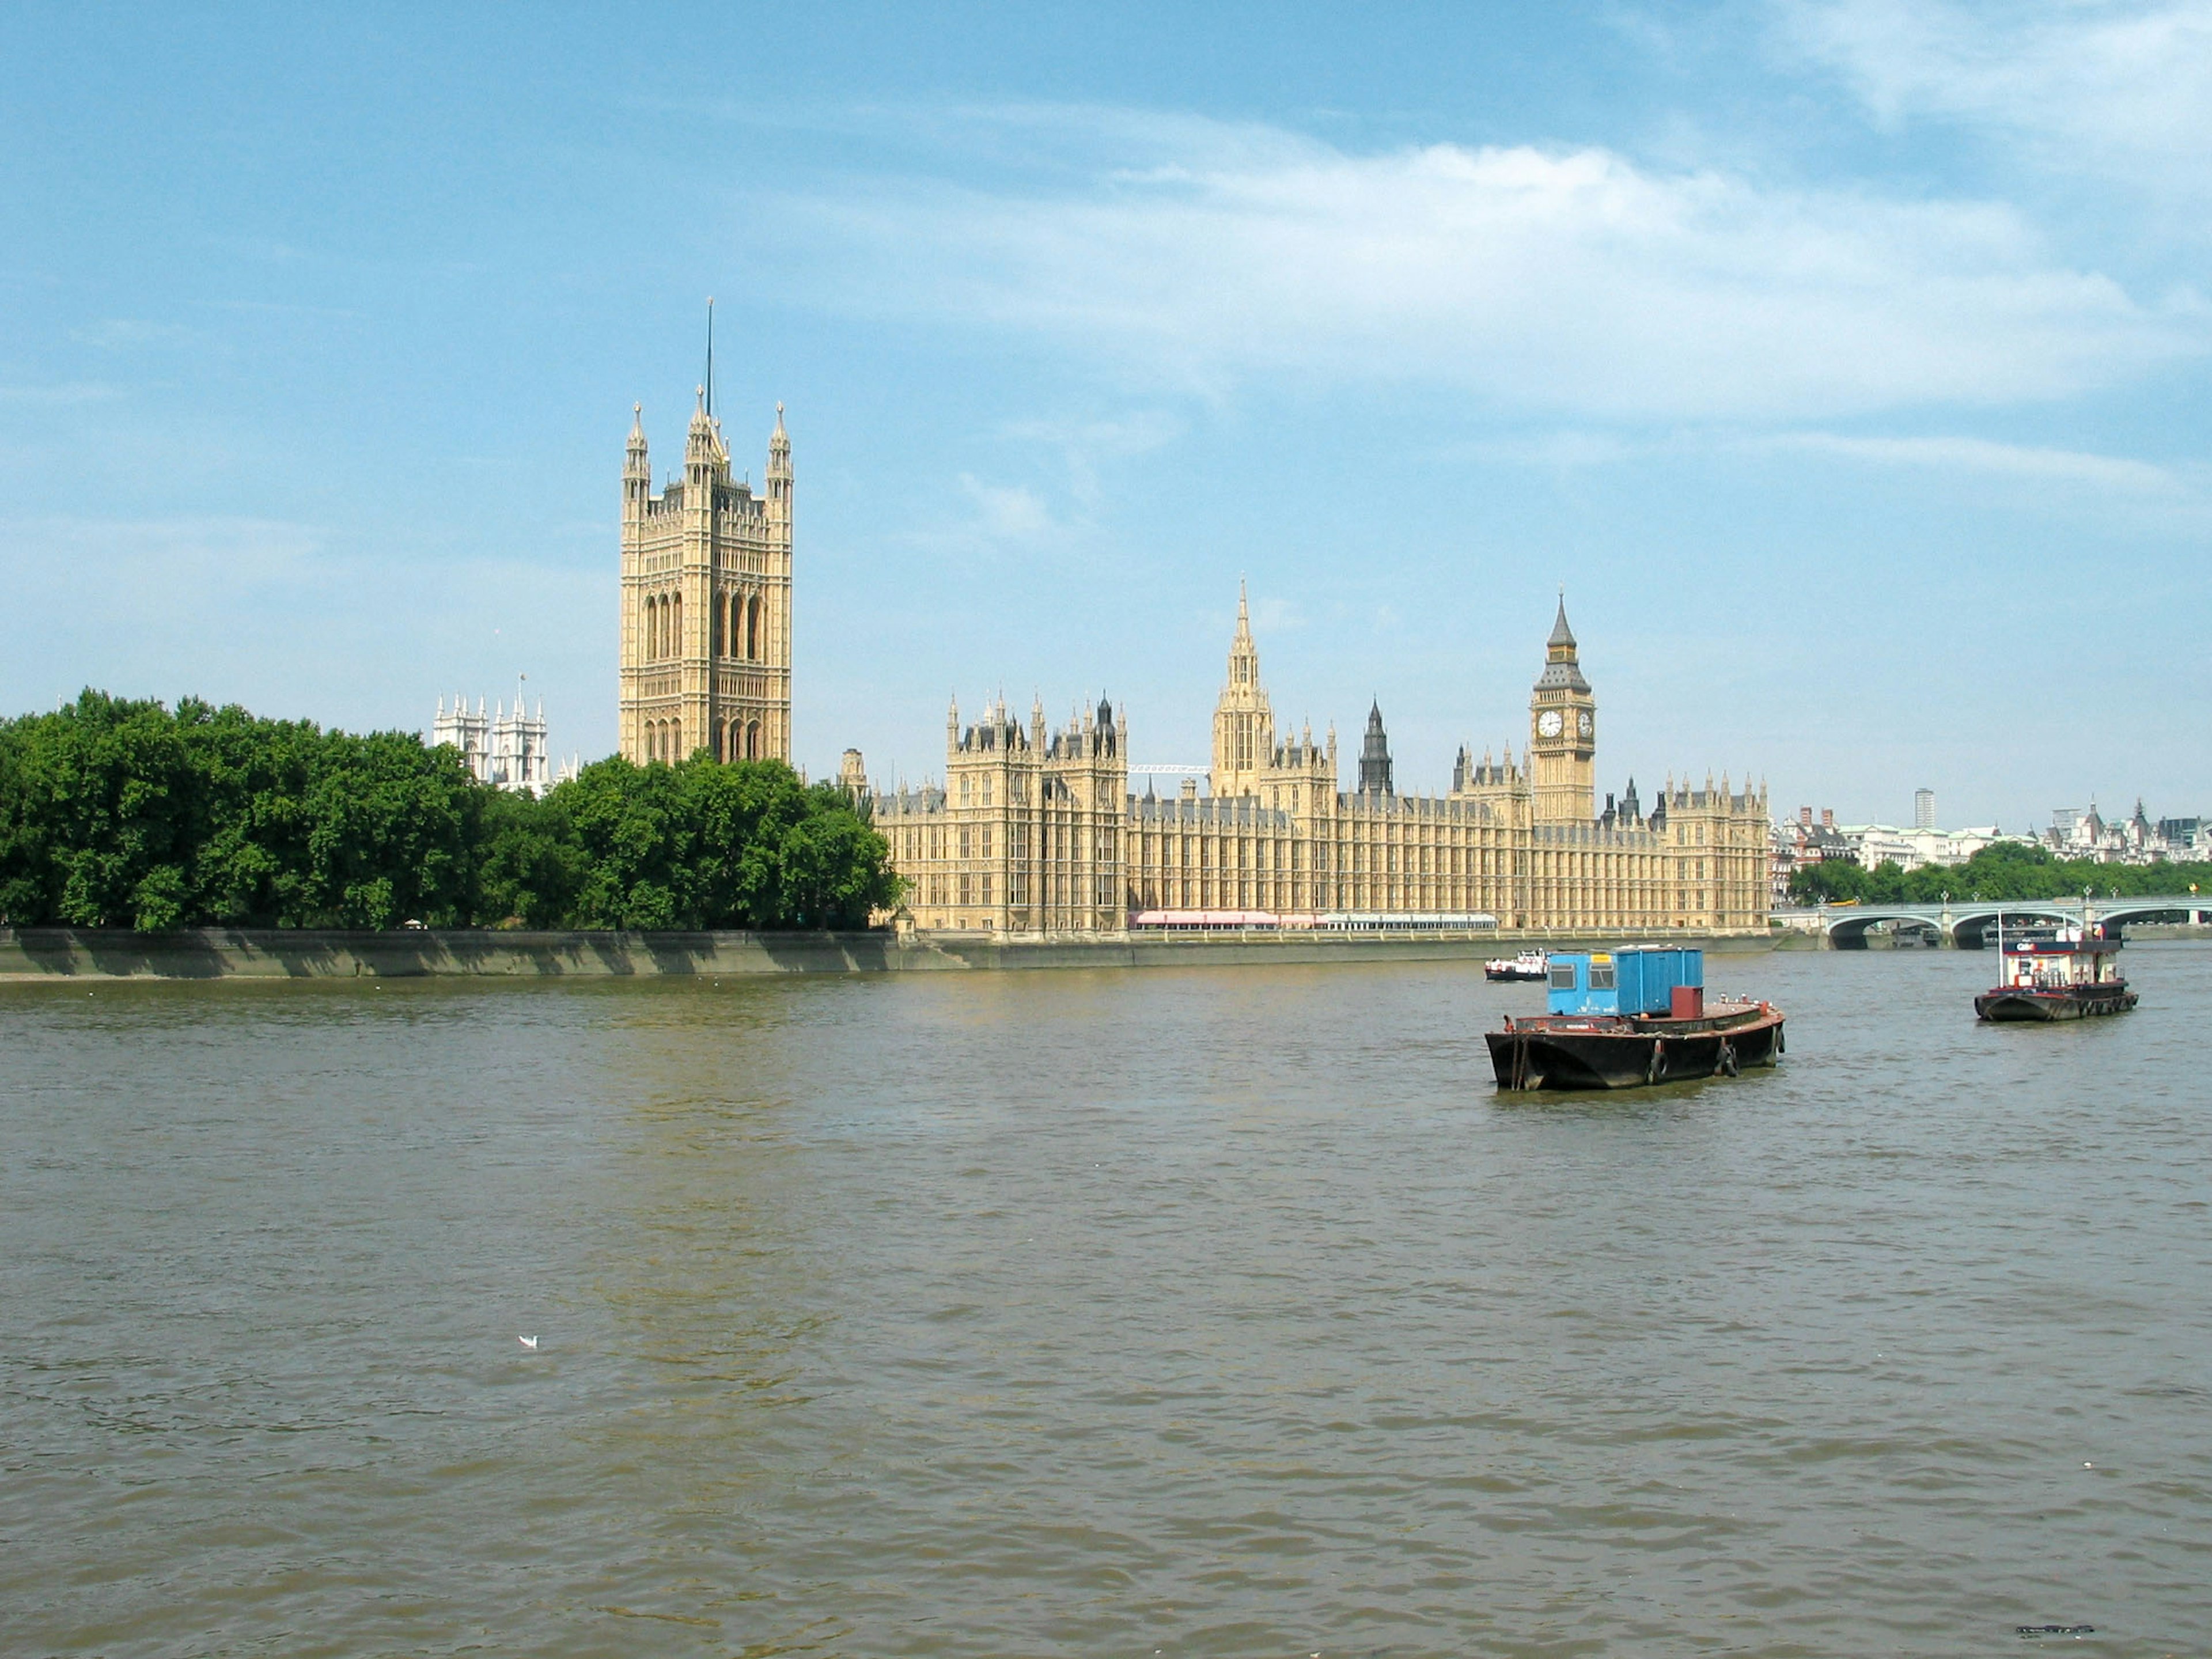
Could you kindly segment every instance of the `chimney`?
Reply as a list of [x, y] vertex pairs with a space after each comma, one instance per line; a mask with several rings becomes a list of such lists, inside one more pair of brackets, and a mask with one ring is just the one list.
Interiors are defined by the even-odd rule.
[[1834, 823], [1834, 814], [1832, 809], [1822, 809], [1821, 815], [1822, 824], [1824, 828], [1832, 829]]
[[1802, 825], [1808, 828], [1812, 826], [1814, 817], [1814, 809], [1808, 805], [1800, 808], [1800, 821]]

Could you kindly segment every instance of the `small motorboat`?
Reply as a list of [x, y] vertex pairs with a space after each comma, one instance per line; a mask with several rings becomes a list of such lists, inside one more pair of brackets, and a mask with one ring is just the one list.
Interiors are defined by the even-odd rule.
[[1973, 999], [1978, 1018], [1990, 1022], [2055, 1022], [2116, 1014], [2133, 1010], [2139, 999], [2119, 973], [2117, 956], [2123, 940], [2107, 936], [2101, 924], [2086, 923], [2011, 939], [1999, 938], [2000, 983]]
[[1733, 999], [1705, 1000], [1701, 950], [1687, 947], [1634, 947], [1612, 951], [1553, 953], [1550, 958], [1547, 1013], [1507, 1018], [1502, 1030], [1485, 1033], [1498, 1089], [1509, 1091], [1620, 1089], [1717, 1076], [1733, 1077], [1747, 1067], [1771, 1066], [1784, 1052], [1784, 1013], [1766, 1002]]
[[1544, 951], [1533, 949], [1522, 951], [1516, 957], [1491, 959], [1485, 963], [1484, 970], [1486, 980], [1493, 981], [1541, 981], [1547, 979], [1550, 958]]

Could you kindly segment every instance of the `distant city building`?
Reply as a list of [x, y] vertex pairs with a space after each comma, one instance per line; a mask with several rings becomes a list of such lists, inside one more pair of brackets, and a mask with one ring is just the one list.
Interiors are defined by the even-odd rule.
[[1931, 789], [1923, 787], [1916, 791], [1914, 799], [1914, 826], [1917, 830], [1926, 831], [1936, 827], [1936, 805], [1935, 792]]
[[[1052, 730], [1039, 703], [1024, 722], [995, 701], [972, 726], [948, 711], [945, 781], [878, 791], [869, 809], [909, 888], [908, 909], [921, 928], [1020, 934], [1120, 932], [1141, 915], [1170, 927], [1227, 915], [1273, 919], [1351, 913], [1382, 927], [1424, 917], [1485, 915], [1507, 927], [1763, 933], [1768, 908], [1763, 793], [1708, 778], [1701, 789], [1669, 780], [1644, 817], [1634, 785], [1597, 811], [1594, 771], [1595, 702], [1561, 605], [1529, 707], [1528, 745], [1521, 761], [1459, 752], [1447, 795], [1399, 794], [1379, 706], [1370, 708], [1355, 789], [1340, 787], [1334, 732], [1317, 744], [1310, 729], [1278, 738], [1242, 595], [1218, 711], [1207, 796], [1189, 779], [1174, 798], [1131, 794], [1127, 714], [1105, 699]], [[860, 757], [848, 753], [841, 781], [860, 771]]]
[[465, 698], [457, 694], [450, 711], [440, 697], [429, 739], [433, 745], [449, 744], [457, 750], [477, 781], [499, 788], [538, 795], [576, 773], [573, 762], [556, 775], [551, 765], [542, 698], [534, 714], [527, 714], [520, 694], [512, 712], [496, 702], [488, 714], [481, 696], [473, 713], [467, 708]]
[[2054, 808], [2051, 827], [2039, 840], [2060, 858], [2112, 863], [2148, 864], [2162, 860], [2193, 860], [2212, 854], [2212, 842], [2200, 817], [2162, 818], [2152, 823], [2140, 799], [2130, 818], [2118, 822], [2105, 821], [2093, 802], [2087, 809]]
[[1771, 901], [1778, 907], [1790, 903], [1792, 877], [1798, 867], [1832, 860], [1856, 860], [1856, 848], [1835, 829], [1833, 809], [1821, 809], [1817, 823], [1813, 806], [1801, 806], [1795, 820], [1781, 820], [1770, 828]]
[[1995, 824], [1948, 831], [1929, 826], [1906, 830], [1878, 823], [1838, 826], [1836, 833], [1858, 863], [1869, 871], [1888, 862], [1906, 872], [1926, 866], [1948, 866], [1964, 863], [1984, 848], [2002, 841], [2027, 841], [2027, 837], [2004, 836]]

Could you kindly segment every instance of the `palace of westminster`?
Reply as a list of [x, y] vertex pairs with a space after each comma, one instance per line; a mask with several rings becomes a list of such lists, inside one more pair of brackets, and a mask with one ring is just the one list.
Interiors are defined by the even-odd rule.
[[[841, 780], [869, 811], [908, 887], [904, 906], [916, 927], [1012, 935], [1121, 933], [1139, 916], [1157, 926], [1207, 911], [1303, 917], [1359, 912], [1375, 925], [1480, 915], [1505, 928], [1764, 933], [1769, 904], [1767, 806], [1763, 789], [1667, 783], [1645, 813], [1633, 786], [1598, 809], [1594, 772], [1596, 707], [1562, 602], [1533, 691], [1522, 757], [1459, 755], [1446, 794], [1399, 794], [1380, 709], [1370, 709], [1354, 789], [1341, 787], [1335, 735], [1278, 734], [1241, 593], [1204, 796], [1191, 778], [1171, 797], [1130, 792], [1127, 714], [1105, 702], [1053, 730], [1038, 705], [1024, 723], [995, 702], [971, 726], [949, 712], [943, 783], [872, 792], [857, 752], [848, 750]], [[688, 432], [683, 474], [654, 494], [641, 414], [628, 441], [621, 543], [620, 753], [639, 764], [708, 751], [718, 759], [791, 758], [793, 468], [780, 404], [760, 494], [737, 480], [704, 387]]]

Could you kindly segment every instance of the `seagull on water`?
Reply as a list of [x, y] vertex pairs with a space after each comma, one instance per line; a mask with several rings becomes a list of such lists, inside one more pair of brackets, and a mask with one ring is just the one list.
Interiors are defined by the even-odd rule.
[[538, 1348], [539, 1338], [533, 1335], [517, 1336], [519, 1342], [526, 1348], [534, 1351]]

